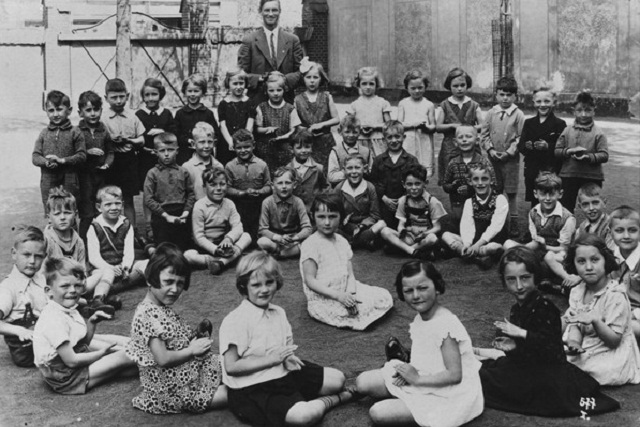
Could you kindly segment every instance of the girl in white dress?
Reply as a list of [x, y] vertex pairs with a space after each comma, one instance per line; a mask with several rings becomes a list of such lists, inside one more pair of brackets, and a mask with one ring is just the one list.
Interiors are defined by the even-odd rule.
[[434, 153], [434, 145], [433, 134], [435, 131], [435, 109], [434, 104], [424, 97], [429, 81], [427, 77], [419, 70], [411, 70], [406, 75], [404, 79], [404, 85], [410, 96], [401, 100], [398, 105], [398, 120], [403, 123], [405, 130], [405, 139], [402, 147], [410, 154], [414, 155], [427, 170], [428, 178], [433, 177]]
[[381, 369], [363, 372], [356, 380], [357, 391], [375, 398], [385, 399], [371, 406], [370, 415], [375, 424], [386, 425], [401, 425], [415, 423], [421, 426], [440, 427], [454, 427], [467, 423], [482, 413], [484, 403], [479, 375], [480, 363], [474, 356], [470, 338], [464, 327], [457, 317], [438, 303], [438, 296], [446, 290], [444, 280], [432, 264], [414, 260], [403, 265], [396, 279], [396, 288], [399, 299], [404, 301], [418, 313], [410, 327], [412, 343], [409, 364], [393, 358]]
[[354, 276], [351, 260], [353, 253], [346, 239], [337, 233], [340, 224], [344, 216], [343, 208], [337, 195], [319, 195], [312, 204], [311, 215], [317, 228], [316, 232], [303, 242], [301, 246], [300, 267], [303, 280], [303, 287], [308, 303], [308, 313], [315, 319], [333, 326], [362, 330], [381, 317], [394, 306], [390, 292], [385, 289], [360, 283]]

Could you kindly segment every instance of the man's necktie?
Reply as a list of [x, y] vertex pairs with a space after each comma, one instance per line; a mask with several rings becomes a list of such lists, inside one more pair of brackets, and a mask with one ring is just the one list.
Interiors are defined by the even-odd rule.
[[270, 50], [272, 63], [274, 67], [274, 69], [276, 68], [277, 60], [277, 55], [274, 43], [274, 33], [270, 33]]

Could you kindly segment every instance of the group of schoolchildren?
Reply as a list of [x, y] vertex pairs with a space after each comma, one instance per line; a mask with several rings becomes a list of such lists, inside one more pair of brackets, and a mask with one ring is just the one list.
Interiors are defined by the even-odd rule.
[[[125, 107], [129, 94], [122, 80], [108, 80], [104, 96], [110, 106], [102, 116], [102, 98], [90, 91], [79, 98], [80, 125], [70, 125], [70, 98], [56, 90], [48, 94], [45, 109], [51, 122], [37, 139], [32, 162], [42, 170], [41, 191], [49, 223], [43, 232], [30, 225], [19, 230], [12, 251], [14, 269], [0, 287], [0, 328], [16, 365], [38, 367], [49, 387], [62, 394], [80, 394], [117, 375], [139, 375], [143, 391], [133, 399], [133, 407], [155, 414], [197, 412], [226, 407], [245, 423], [268, 426], [317, 424], [329, 409], [365, 395], [378, 399], [369, 412], [374, 423], [458, 426], [478, 416], [486, 406], [512, 412], [555, 417], [601, 413], [619, 408], [619, 403], [600, 391], [599, 385], [640, 384], [640, 214], [626, 205], [606, 214], [601, 163], [608, 161], [607, 138], [593, 122], [595, 101], [587, 91], [576, 95], [573, 126], [554, 116], [555, 93], [544, 87], [532, 94], [537, 115], [527, 120], [515, 104], [518, 84], [510, 77], [497, 81], [496, 104], [484, 119], [478, 104], [466, 95], [473, 81], [461, 68], [452, 69], [443, 85], [451, 92], [436, 118], [435, 105], [424, 97], [429, 79], [414, 69], [403, 80], [410, 96], [400, 101], [397, 120], [391, 120], [390, 103], [375, 94], [381, 82], [375, 67], [360, 68], [354, 81], [361, 94], [341, 121], [330, 94], [321, 88], [327, 80], [321, 65], [304, 60], [300, 69], [306, 88], [291, 105], [284, 101], [286, 78], [276, 71], [265, 77], [266, 100], [255, 107], [245, 94], [247, 76], [241, 70], [228, 73], [224, 83], [229, 95], [219, 104], [218, 119], [201, 102], [207, 82], [197, 75], [187, 78], [182, 87], [187, 104], [173, 116], [159, 104], [166, 92], [160, 81], [147, 78], [140, 93], [145, 106], [134, 114]], [[403, 265], [394, 283], [398, 298], [417, 312], [410, 326], [412, 345], [408, 350], [393, 336], [385, 345], [387, 363], [380, 369], [363, 372], [349, 388], [342, 372], [299, 359], [285, 311], [271, 302], [284, 284], [278, 259], [298, 257], [309, 316], [328, 325], [362, 331], [389, 312], [395, 302], [386, 289], [361, 283], [353, 276], [353, 248], [378, 249], [384, 244], [386, 253], [400, 253], [416, 258]], [[497, 260], [503, 286], [516, 300], [507, 319], [495, 321], [497, 336], [491, 349], [474, 348], [462, 322], [438, 302], [446, 284], [431, 260], [453, 255], [488, 269]], [[189, 286], [192, 268], [206, 268], [216, 276], [235, 261], [240, 305], [226, 316], [219, 328], [219, 355], [211, 351], [213, 325], [206, 319], [193, 329], [171, 307]], [[110, 319], [123, 303], [115, 293], [146, 280], [149, 291], [134, 313], [130, 337], [94, 334], [97, 323]], [[520, 154], [525, 163], [526, 200], [532, 203], [525, 237], [519, 240], [517, 198]], [[567, 294], [570, 307], [563, 316], [537, 287]], [[450, 213], [425, 187], [434, 174], [450, 199]], [[136, 233], [133, 197], [143, 189], [145, 233]], [[436, 166], [433, 133], [445, 134]], [[577, 204], [587, 218], [578, 227], [572, 212]], [[149, 259], [134, 261], [136, 244]], [[334, 141], [330, 128], [339, 124], [340, 141]], [[262, 250], [244, 254], [253, 244]]]

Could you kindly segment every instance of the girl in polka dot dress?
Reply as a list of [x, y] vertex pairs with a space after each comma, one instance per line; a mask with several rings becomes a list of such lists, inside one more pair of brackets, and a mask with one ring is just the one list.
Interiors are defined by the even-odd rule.
[[127, 355], [138, 364], [143, 391], [131, 401], [134, 407], [149, 413], [158, 414], [189, 412], [198, 413], [226, 406], [226, 387], [221, 384], [221, 365], [219, 355], [211, 353], [211, 324], [207, 321], [203, 321], [195, 332], [171, 307], [183, 291], [188, 289], [190, 276], [190, 272], [187, 261], [177, 247], [169, 243], [164, 243], [159, 246], [147, 267], [145, 273], [149, 289], [145, 299], [138, 305], [132, 322], [131, 339], [126, 351]]

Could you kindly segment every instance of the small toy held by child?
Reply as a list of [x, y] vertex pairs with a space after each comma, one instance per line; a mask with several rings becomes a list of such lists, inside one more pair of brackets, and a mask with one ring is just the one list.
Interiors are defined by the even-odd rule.
[[344, 162], [345, 171], [347, 179], [336, 186], [335, 192], [339, 197], [343, 207], [345, 216], [340, 225], [340, 234], [345, 237], [353, 249], [364, 248], [373, 251], [379, 247], [379, 233], [387, 226], [381, 218], [379, 202], [374, 185], [364, 179], [365, 159], [356, 153], [346, 158]]
[[631, 327], [631, 309], [625, 286], [607, 276], [618, 268], [615, 257], [600, 237], [591, 234], [587, 234], [576, 239], [569, 249], [566, 259], [567, 272], [579, 275], [583, 282], [572, 289], [569, 299], [569, 307], [563, 317], [564, 340], [567, 346], [568, 360], [595, 379], [602, 385], [611, 385], [636, 384], [640, 383], [640, 352]]
[[301, 245], [300, 267], [304, 292], [307, 299], [307, 308], [311, 317], [332, 326], [350, 328], [356, 330], [364, 330], [372, 323], [386, 314], [393, 306], [393, 301], [389, 292], [383, 288], [363, 284], [355, 279], [351, 260], [354, 255], [346, 239], [337, 233], [344, 216], [344, 211], [337, 195], [319, 195], [314, 201], [311, 212], [317, 231]]
[[366, 145], [371, 151], [374, 158], [386, 152], [387, 150], [387, 142], [383, 136], [383, 125], [390, 120], [391, 104], [386, 100], [376, 95], [377, 90], [382, 87], [382, 79], [376, 67], [364, 67], [359, 69], [354, 79], [353, 85], [359, 89], [360, 96], [356, 101], [352, 102], [347, 112], [359, 119], [361, 126], [359, 140], [360, 144]]
[[456, 128], [461, 125], [466, 125], [473, 126], [478, 132], [480, 129], [480, 125], [483, 121], [482, 113], [479, 104], [467, 96], [467, 92], [472, 86], [472, 79], [465, 71], [460, 68], [454, 68], [448, 74], [443, 84], [444, 88], [451, 92], [451, 96], [449, 97], [440, 104], [442, 111], [436, 118], [436, 131], [443, 134], [443, 139], [438, 157], [438, 185], [442, 186], [444, 182], [446, 168], [452, 158], [457, 156], [459, 153], [454, 141]]
[[190, 145], [195, 151], [191, 158], [181, 166], [189, 173], [194, 189], [195, 199], [199, 200], [206, 196], [202, 179], [202, 174], [206, 169], [220, 168], [224, 169], [224, 166], [217, 159], [213, 157], [215, 144], [215, 130], [209, 123], [203, 122], [197, 122], [192, 131], [192, 139], [190, 139]]
[[134, 363], [127, 356], [124, 349], [130, 338], [115, 335], [101, 336], [101, 340], [94, 340], [94, 333], [98, 323], [112, 317], [103, 311], [96, 311], [86, 322], [76, 308], [84, 289], [84, 267], [73, 260], [66, 258], [50, 258], [45, 262], [44, 271], [47, 283], [45, 291], [50, 300], [42, 311], [34, 329], [33, 336], [34, 360], [46, 383], [56, 392], [62, 394], [84, 394], [89, 390], [115, 377], [137, 375], [138, 371]]
[[469, 185], [473, 188], [475, 195], [465, 201], [460, 226], [460, 235], [449, 232], [445, 232], [442, 237], [443, 242], [459, 256], [474, 261], [483, 269], [489, 269], [493, 263], [493, 259], [499, 258], [503, 251], [503, 244], [508, 236], [506, 225], [508, 213], [508, 202], [505, 196], [496, 192], [492, 186], [492, 179], [490, 171], [491, 165], [476, 164], [469, 167], [468, 180]]
[[314, 199], [318, 195], [330, 189], [325, 174], [325, 169], [323, 165], [319, 164], [312, 158], [313, 150], [313, 136], [308, 130], [304, 129], [298, 131], [292, 136], [291, 140], [294, 158], [288, 166], [295, 172], [297, 183], [294, 187], [293, 194], [301, 199], [305, 205], [308, 212]]
[[300, 124], [300, 119], [293, 105], [286, 102], [283, 98], [286, 84], [286, 78], [282, 73], [276, 71], [269, 73], [265, 83], [265, 88], [269, 100], [261, 103], [257, 107], [256, 117], [257, 151], [260, 157], [264, 159], [272, 173], [278, 168], [286, 165], [292, 160], [292, 154], [289, 139]]
[[556, 103], [556, 94], [551, 88], [543, 86], [533, 91], [533, 103], [537, 112], [536, 116], [525, 120], [522, 129], [521, 137], [518, 145], [518, 149], [524, 158], [525, 201], [530, 202], [532, 207], [538, 203], [534, 195], [535, 180], [540, 172], [549, 171], [557, 174], [560, 172], [561, 164], [554, 154], [557, 141], [566, 126], [566, 122], [555, 116], [554, 111]]
[[541, 279], [542, 267], [536, 253], [527, 248], [517, 247], [507, 251], [502, 258], [498, 268], [504, 288], [517, 300], [510, 310], [510, 318], [494, 322], [499, 335], [492, 342], [494, 349], [473, 349], [479, 358], [494, 352], [496, 356], [483, 360], [480, 375], [486, 406], [499, 410], [537, 416], [558, 417], [581, 416], [586, 408], [579, 404], [587, 396], [595, 401], [588, 411], [589, 415], [611, 411], [621, 407], [618, 402], [600, 392], [598, 382], [586, 373], [567, 362], [563, 347], [560, 311], [552, 302], [544, 298], [536, 288]]
[[[210, 273], [215, 275], [220, 274], [225, 267], [237, 259], [246, 248], [251, 244], [251, 238], [248, 233], [244, 232], [240, 216], [233, 202], [225, 197], [227, 192], [227, 183], [228, 179], [225, 171], [219, 168], [204, 171], [202, 177], [206, 197], [197, 201], [193, 208], [192, 219], [193, 238], [198, 249], [191, 249], [185, 252], [185, 257], [192, 266], [209, 269]], [[204, 254], [198, 252], [203, 250]]]
[[353, 115], [348, 114], [340, 121], [339, 131], [342, 138], [331, 151], [328, 162], [328, 172], [327, 174], [329, 183], [334, 186], [346, 179], [344, 167], [344, 161], [351, 155], [358, 155], [365, 159], [365, 177], [370, 174], [373, 163], [373, 155], [367, 144], [360, 143], [359, 138], [361, 130], [361, 125], [359, 119]]
[[418, 160], [412, 155], [406, 152], [402, 147], [403, 142], [405, 137], [403, 124], [396, 120], [390, 120], [384, 124], [383, 135], [386, 142], [387, 151], [375, 158], [369, 178], [376, 188], [376, 192], [381, 202], [381, 215], [387, 226], [393, 229], [397, 228], [398, 220], [396, 217], [396, 211], [398, 207], [398, 201], [405, 193], [403, 176], [406, 171], [412, 167], [419, 164]]
[[427, 178], [432, 178], [434, 171], [434, 145], [433, 134], [435, 130], [435, 108], [433, 103], [425, 98], [425, 92], [429, 84], [428, 78], [419, 70], [411, 70], [405, 75], [404, 84], [406, 90], [410, 96], [401, 100], [398, 105], [398, 120], [403, 123], [405, 130], [406, 137], [403, 145], [405, 150], [410, 154], [414, 155], [422, 165], [426, 167], [427, 171]]
[[589, 182], [593, 182], [601, 186], [604, 180], [602, 164], [607, 162], [609, 157], [607, 137], [594, 122], [593, 118], [595, 114], [595, 100], [590, 92], [582, 91], [576, 96], [573, 107], [575, 119], [572, 125], [564, 129], [557, 142], [555, 149], [555, 157], [562, 160], [562, 165], [559, 175], [563, 180], [563, 196], [561, 202], [570, 212], [574, 211], [578, 191], [581, 186]]
[[273, 173], [273, 194], [265, 199], [262, 204], [259, 228], [260, 237], [256, 244], [262, 249], [273, 254], [277, 258], [297, 257], [300, 253], [300, 244], [313, 232], [307, 211], [301, 199], [292, 194], [296, 184], [296, 173], [290, 167], [280, 167]]
[[[364, 372], [356, 378], [357, 392], [382, 400], [371, 407], [369, 413], [374, 423], [382, 425], [404, 425], [416, 423], [421, 426], [440, 426], [455, 427], [466, 423], [480, 415], [483, 410], [483, 397], [479, 375], [480, 363], [474, 356], [470, 337], [459, 319], [439, 303], [439, 296], [445, 292], [445, 283], [441, 275], [432, 264], [414, 260], [404, 264], [396, 278], [397, 297], [417, 313], [410, 327], [412, 345], [409, 360], [403, 352], [399, 354], [387, 350], [387, 362], [383, 368]], [[396, 339], [392, 338], [398, 348], [402, 348]]]
[[218, 124], [212, 111], [202, 103], [202, 99], [207, 92], [208, 87], [206, 78], [199, 74], [193, 74], [183, 81], [181, 90], [186, 99], [187, 104], [175, 112], [176, 131], [176, 135], [178, 139], [179, 149], [177, 160], [177, 164], [181, 165], [187, 161], [192, 157], [194, 151], [190, 146], [189, 141], [191, 137], [194, 126], [200, 122], [205, 122], [210, 124], [214, 128], [215, 140], [219, 146], [223, 140]]
[[519, 179], [519, 158], [518, 145], [525, 119], [524, 113], [514, 104], [517, 97], [518, 87], [516, 80], [511, 77], [501, 77], [496, 84], [496, 98], [499, 103], [489, 110], [482, 126], [481, 138], [483, 147], [486, 151], [493, 166], [496, 176], [496, 189], [498, 193], [505, 193], [509, 201], [510, 221], [509, 219], [510, 236], [519, 237], [517, 198]]
[[434, 260], [435, 256], [434, 251], [440, 240], [438, 236], [441, 230], [441, 218], [445, 216], [446, 212], [441, 202], [426, 190], [426, 185], [428, 181], [426, 168], [421, 165], [415, 165], [403, 172], [403, 180], [406, 194], [399, 198], [396, 216], [398, 224], [396, 231], [388, 227], [382, 230], [382, 237], [392, 245], [400, 249], [407, 254], [416, 257]]
[[78, 199], [79, 193], [78, 167], [86, 161], [86, 147], [83, 133], [79, 128], [72, 126], [69, 117], [72, 111], [70, 98], [60, 91], [54, 90], [47, 94], [45, 102], [45, 111], [49, 120], [48, 126], [42, 130], [36, 140], [32, 156], [32, 163], [41, 169], [40, 189], [43, 206], [46, 215], [47, 200], [51, 189], [61, 185]]
[[21, 226], [16, 228], [16, 233], [11, 251], [11, 256], [14, 264], [10, 273], [0, 284], [0, 335], [3, 335], [14, 364], [20, 367], [34, 367], [34, 359], [32, 342], [34, 324], [47, 303], [48, 299], [45, 293], [46, 281], [44, 276], [40, 270], [46, 255], [47, 243], [42, 231], [34, 226]]
[[151, 213], [151, 225], [155, 241], [159, 243], [168, 242], [176, 244], [181, 250], [185, 250], [190, 244], [188, 218], [195, 202], [194, 187], [188, 171], [176, 164], [179, 149], [176, 135], [169, 133], [160, 133], [154, 137], [155, 151], [158, 162], [147, 174], [144, 186], [144, 203]]
[[83, 133], [87, 152], [86, 163], [79, 165], [79, 199], [77, 199], [80, 218], [79, 234], [82, 239], [86, 241], [86, 234], [91, 223], [96, 214], [95, 205], [96, 201], [95, 197], [98, 190], [106, 184], [107, 172], [114, 162], [114, 147], [106, 128], [100, 120], [102, 112], [102, 98], [94, 92], [86, 91], [81, 94], [78, 101], [78, 112], [81, 118], [78, 127]]
[[620, 268], [612, 273], [610, 276], [624, 286], [629, 297], [632, 311], [631, 323], [635, 337], [640, 339], [640, 225], [640, 214], [637, 210], [626, 205], [615, 208], [611, 215], [611, 232], [615, 245], [614, 254], [620, 266]]
[[327, 169], [329, 156], [335, 144], [331, 129], [333, 125], [338, 125], [340, 121], [337, 109], [330, 93], [322, 89], [329, 84], [329, 79], [320, 63], [310, 61], [304, 57], [300, 65], [300, 70], [306, 90], [295, 97], [294, 105], [300, 119], [302, 127], [307, 128], [312, 135], [313, 153], [314, 160]]
[[131, 340], [126, 347], [126, 355], [138, 364], [143, 391], [132, 400], [133, 407], [154, 414], [190, 412], [198, 413], [226, 406], [226, 387], [221, 384], [222, 376], [221, 357], [211, 351], [212, 339], [212, 326], [210, 320], [204, 319], [195, 331], [175, 312], [172, 306], [189, 287], [190, 279], [190, 269], [187, 261], [177, 247], [170, 243], [161, 243], [148, 263], [145, 273], [148, 289], [145, 299], [137, 306], [131, 325]]
[[245, 231], [251, 236], [252, 241], [257, 241], [260, 212], [262, 201], [272, 192], [270, 170], [264, 160], [254, 155], [255, 144], [253, 135], [245, 129], [240, 129], [233, 135], [236, 158], [227, 163], [225, 170], [228, 177], [227, 195], [235, 203]]
[[228, 402], [230, 410], [241, 420], [252, 425], [280, 427], [285, 425], [306, 426], [317, 424], [327, 411], [333, 407], [347, 402], [353, 398], [353, 392], [344, 388], [345, 377], [343, 373], [333, 368], [326, 368], [298, 358], [295, 352], [299, 346], [294, 345], [291, 326], [283, 309], [271, 303], [284, 282], [280, 266], [274, 258], [262, 251], [254, 251], [240, 260], [236, 273], [236, 285], [239, 292], [244, 298], [240, 305], [225, 317], [221, 325], [219, 335], [220, 351], [223, 356], [223, 378], [228, 390]]
[[224, 141], [220, 141], [217, 147], [216, 153], [216, 157], [223, 165], [234, 158], [235, 154], [233, 147], [233, 139], [232, 135], [239, 129], [245, 129], [252, 132], [254, 126], [256, 111], [250, 99], [246, 94], [246, 89], [248, 85], [248, 75], [240, 68], [227, 71], [223, 84], [227, 92], [227, 96], [218, 103], [218, 118], [220, 122], [220, 128]]

